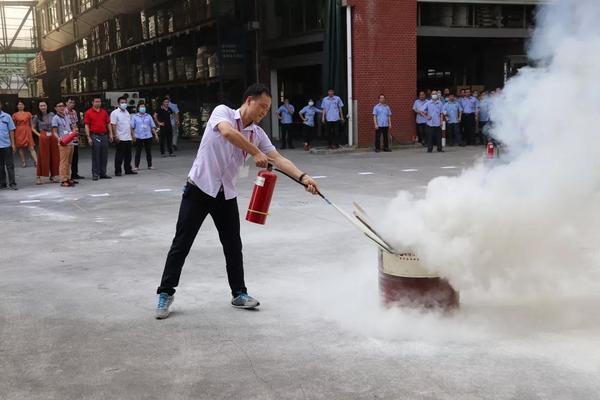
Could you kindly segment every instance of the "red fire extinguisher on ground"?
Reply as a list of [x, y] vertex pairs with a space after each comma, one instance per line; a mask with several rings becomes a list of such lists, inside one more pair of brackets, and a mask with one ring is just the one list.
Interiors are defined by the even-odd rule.
[[493, 159], [494, 157], [494, 145], [492, 141], [490, 140], [487, 145], [487, 158], [489, 159]]
[[271, 164], [268, 164], [267, 170], [260, 170], [256, 179], [253, 191], [248, 208], [246, 216], [247, 221], [259, 224], [265, 224], [268, 213], [271, 200], [274, 192], [277, 176], [272, 170], [273, 168]]

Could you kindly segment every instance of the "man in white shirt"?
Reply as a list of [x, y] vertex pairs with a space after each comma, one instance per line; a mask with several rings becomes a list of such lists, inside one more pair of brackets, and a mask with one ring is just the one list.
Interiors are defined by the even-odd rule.
[[238, 174], [247, 174], [247, 157], [252, 156], [257, 167], [264, 168], [270, 163], [291, 176], [295, 177], [305, 185], [308, 191], [314, 194], [318, 192], [316, 181], [301, 171], [289, 160], [279, 154], [262, 128], [257, 125], [268, 113], [271, 106], [271, 95], [268, 88], [262, 84], [253, 84], [244, 93], [242, 106], [237, 111], [221, 104], [214, 109], [206, 126], [197, 155], [189, 174], [182, 198], [176, 229], [176, 233], [167, 257], [161, 282], [157, 290], [158, 302], [155, 315], [157, 319], [167, 318], [174, 298], [175, 288], [179, 283], [182, 267], [200, 227], [208, 214], [213, 218], [225, 254], [227, 274], [232, 296], [231, 306], [249, 309], [258, 307], [260, 302], [248, 295], [244, 280], [242, 245], [235, 182]]
[[123, 96], [118, 99], [119, 105], [110, 115], [110, 122], [115, 133], [116, 146], [115, 163], [115, 176], [122, 176], [121, 167], [123, 166], [126, 175], [138, 174], [132, 170], [131, 159], [132, 143], [135, 143], [135, 138], [132, 134], [131, 121], [131, 117], [127, 109], [127, 98]]

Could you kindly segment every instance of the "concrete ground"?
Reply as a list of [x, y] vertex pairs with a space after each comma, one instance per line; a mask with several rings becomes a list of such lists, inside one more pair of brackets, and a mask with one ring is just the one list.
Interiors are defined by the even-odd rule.
[[[0, 399], [329, 399], [597, 399], [600, 392], [599, 314], [592, 306], [584, 319], [567, 305], [551, 306], [487, 303], [475, 293], [462, 293], [462, 309], [450, 317], [400, 310], [383, 310], [378, 306], [377, 253], [370, 243], [318, 197], [312, 197], [286, 178], [280, 176], [267, 225], [259, 226], [242, 221], [246, 277], [250, 293], [263, 303], [257, 312], [231, 308], [222, 252], [212, 220], [207, 219], [186, 262], [171, 317], [162, 321], [154, 320], [155, 292], [174, 231], [181, 190], [197, 146], [188, 143], [175, 158], [155, 159], [156, 171], [142, 170], [139, 175], [91, 182], [89, 151], [83, 151], [79, 172], [89, 178], [73, 189], [49, 184], [34, 186], [33, 168], [17, 169], [20, 191], [0, 191], [1, 242], [0, 319]], [[296, 150], [285, 153], [304, 170], [319, 178], [323, 193], [347, 211], [356, 200], [378, 218], [400, 188], [422, 195], [430, 178], [458, 173], [481, 156], [484, 148], [449, 149], [445, 154], [425, 154], [421, 148], [375, 154], [370, 152], [333, 155], [315, 155]], [[238, 182], [240, 213], [244, 216], [256, 169]]]

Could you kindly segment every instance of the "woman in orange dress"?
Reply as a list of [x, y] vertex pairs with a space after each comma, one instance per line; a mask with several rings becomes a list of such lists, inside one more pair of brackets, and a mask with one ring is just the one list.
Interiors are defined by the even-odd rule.
[[13, 120], [16, 126], [14, 137], [15, 137], [15, 144], [18, 150], [23, 169], [27, 166], [24, 153], [24, 149], [28, 149], [31, 157], [34, 161], [34, 164], [37, 165], [37, 156], [34, 148], [35, 144], [32, 131], [32, 116], [30, 112], [25, 111], [25, 105], [21, 100], [17, 104], [17, 112], [13, 114]]
[[33, 117], [32, 124], [32, 130], [39, 137], [39, 141], [37, 165], [37, 174], [36, 185], [42, 185], [42, 177], [49, 178], [50, 182], [55, 183], [59, 182], [54, 178], [59, 175], [59, 148], [58, 139], [52, 133], [51, 123], [54, 113], [48, 111], [48, 107], [46, 101], [40, 101], [38, 105], [39, 113]]

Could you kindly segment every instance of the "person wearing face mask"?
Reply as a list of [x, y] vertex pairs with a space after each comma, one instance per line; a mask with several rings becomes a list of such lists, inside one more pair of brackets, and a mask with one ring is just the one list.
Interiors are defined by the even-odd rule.
[[131, 121], [131, 117], [127, 109], [127, 98], [123, 96], [118, 98], [118, 107], [110, 113], [110, 119], [113, 131], [115, 133], [116, 149], [114, 164], [115, 172], [115, 176], [122, 176], [121, 168], [122, 166], [126, 175], [138, 174], [132, 170], [131, 159], [132, 143], [135, 143], [135, 138], [132, 134]]
[[238, 175], [245, 176], [248, 172], [247, 158], [253, 157], [255, 166], [265, 168], [271, 164], [306, 185], [306, 190], [314, 194], [318, 194], [317, 183], [277, 151], [262, 128], [258, 124], [269, 112], [271, 105], [271, 95], [267, 85], [256, 83], [247, 88], [243, 96], [241, 107], [236, 110], [222, 104], [214, 109], [207, 123], [196, 157], [187, 178], [187, 183], [184, 188], [174, 238], [167, 257], [160, 285], [157, 289], [157, 305], [154, 316], [158, 319], [167, 318], [174, 298], [175, 289], [179, 284], [182, 268], [196, 236], [205, 218], [210, 214], [217, 229], [225, 256], [228, 281], [232, 296], [231, 305], [237, 308], [251, 309], [259, 306], [259, 301], [249, 296], [244, 280], [244, 272], [239, 215], [235, 183]]
[[423, 109], [427, 123], [427, 152], [431, 153], [433, 149], [433, 143], [435, 142], [438, 152], [443, 152], [441, 141], [441, 124], [443, 116], [442, 114], [443, 110], [443, 104], [439, 99], [439, 95], [434, 91], [431, 96], [431, 100], [427, 102]]
[[314, 106], [314, 102], [311, 98], [306, 106], [299, 112], [299, 116], [300, 116], [303, 122], [304, 151], [309, 151], [311, 142], [314, 136], [315, 124], [315, 115], [322, 112], [320, 109]]
[[146, 150], [145, 151], [148, 170], [153, 170], [152, 161], [152, 157], [151, 150], [154, 137], [154, 142], [158, 143], [159, 139], [156, 130], [156, 126], [152, 117], [146, 113], [147, 110], [144, 101], [138, 101], [138, 112], [131, 117], [131, 128], [134, 134], [133, 136], [136, 145], [135, 160], [135, 166], [133, 169], [134, 172], [139, 170], [141, 158], [142, 149]]

